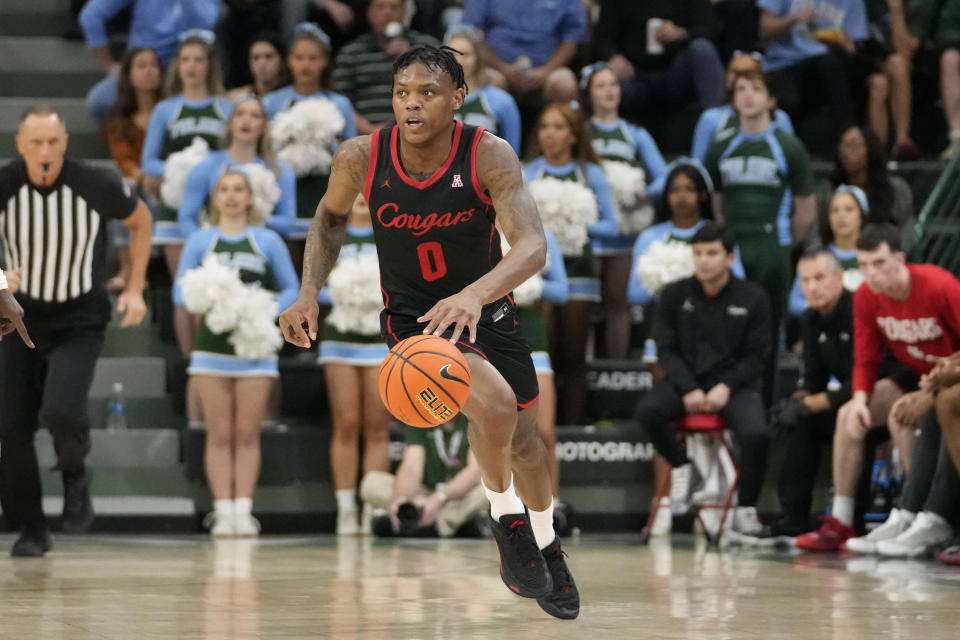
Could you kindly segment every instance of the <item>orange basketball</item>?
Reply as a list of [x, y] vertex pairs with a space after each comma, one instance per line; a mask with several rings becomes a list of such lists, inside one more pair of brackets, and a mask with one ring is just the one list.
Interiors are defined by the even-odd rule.
[[448, 421], [458, 414], [466, 402], [470, 391], [471, 373], [464, 355], [446, 339], [431, 335], [418, 335], [403, 340], [394, 346], [380, 365], [378, 387], [382, 401], [391, 414], [405, 424], [421, 428], [433, 427]]

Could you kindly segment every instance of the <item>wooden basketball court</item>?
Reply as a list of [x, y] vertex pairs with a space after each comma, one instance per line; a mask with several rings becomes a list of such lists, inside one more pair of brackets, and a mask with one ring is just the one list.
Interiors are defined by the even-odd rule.
[[55, 536], [55, 549], [44, 559], [12, 559], [6, 554], [13, 536], [0, 536], [0, 637], [13, 639], [126, 640], [133, 639], [230, 640], [319, 638], [384, 640], [546, 638], [552, 639], [679, 638], [826, 638], [837, 640], [893, 638], [933, 640], [959, 637], [960, 623], [960, 571], [928, 561], [900, 561], [836, 555], [813, 556], [781, 551], [761, 551], [735, 548], [717, 552], [689, 535], [654, 541], [650, 547], [639, 546], [635, 535], [589, 535], [565, 544], [584, 601], [578, 621], [558, 621], [543, 613], [535, 603], [510, 594], [497, 576], [497, 555], [492, 541], [386, 541], [316, 537], [281, 537], [215, 542], [200, 536]]

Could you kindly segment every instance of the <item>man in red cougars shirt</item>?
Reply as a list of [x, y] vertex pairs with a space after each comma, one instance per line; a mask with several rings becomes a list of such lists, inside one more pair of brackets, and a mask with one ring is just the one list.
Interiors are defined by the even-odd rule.
[[[902, 550], [911, 556], [916, 548], [891, 545], [892, 541], [912, 527], [922, 526], [924, 542], [942, 542], [953, 533], [948, 524], [938, 513], [947, 509], [933, 509], [923, 502], [930, 490], [930, 470], [926, 469], [925, 482], [913, 483], [919, 497], [912, 511], [905, 508], [895, 509], [886, 523], [866, 537], [853, 539], [854, 493], [861, 466], [863, 440], [872, 423], [867, 403], [877, 378], [877, 371], [886, 345], [898, 359], [921, 375], [928, 374], [936, 362], [960, 350], [960, 282], [949, 272], [934, 265], [908, 264], [900, 247], [900, 231], [891, 225], [867, 225], [857, 241], [857, 259], [865, 281], [856, 292], [854, 302], [854, 351], [853, 398], [839, 409], [834, 442], [833, 461], [835, 495], [831, 514], [819, 530], [797, 538], [796, 545], [807, 550], [830, 551], [846, 546], [849, 550], [899, 555]], [[887, 421], [891, 432], [902, 429], [912, 430], [919, 419], [934, 408], [936, 386], [928, 383], [900, 398], [893, 406]], [[936, 467], [936, 475], [948, 484], [955, 480], [957, 473], [947, 457], [945, 466], [937, 462], [938, 434], [934, 432], [930, 447], [924, 440], [925, 449], [932, 449], [932, 458], [925, 456], [923, 466]], [[910, 461], [911, 451], [900, 451], [903, 460]], [[939, 489], [940, 481], [934, 480], [933, 485]], [[953, 502], [955, 496], [944, 496]], [[936, 430], [935, 421], [929, 428]]]

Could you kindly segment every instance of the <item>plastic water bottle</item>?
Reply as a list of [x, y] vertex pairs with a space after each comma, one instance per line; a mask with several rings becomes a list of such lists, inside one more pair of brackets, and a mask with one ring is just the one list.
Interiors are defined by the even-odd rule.
[[123, 385], [120, 381], [113, 384], [111, 399], [108, 406], [108, 412], [106, 429], [111, 431], [127, 429], [127, 417], [126, 406], [123, 391]]

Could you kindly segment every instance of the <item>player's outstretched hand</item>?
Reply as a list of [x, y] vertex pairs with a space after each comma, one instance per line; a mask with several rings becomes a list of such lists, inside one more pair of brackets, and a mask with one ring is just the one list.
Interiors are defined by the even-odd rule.
[[25, 344], [30, 348], [34, 348], [34, 344], [29, 336], [23, 320], [24, 311], [8, 288], [0, 291], [0, 340], [4, 336], [16, 330]]
[[418, 318], [418, 322], [428, 322], [422, 334], [442, 335], [448, 328], [453, 327], [453, 332], [450, 339], [450, 343], [457, 343], [464, 329], [468, 330], [470, 343], [474, 343], [476, 338], [476, 327], [482, 312], [483, 300], [467, 288], [458, 293], [439, 301], [425, 314]]
[[315, 298], [301, 296], [280, 315], [278, 322], [285, 339], [292, 344], [305, 348], [309, 348], [312, 341], [317, 340], [319, 306]]

